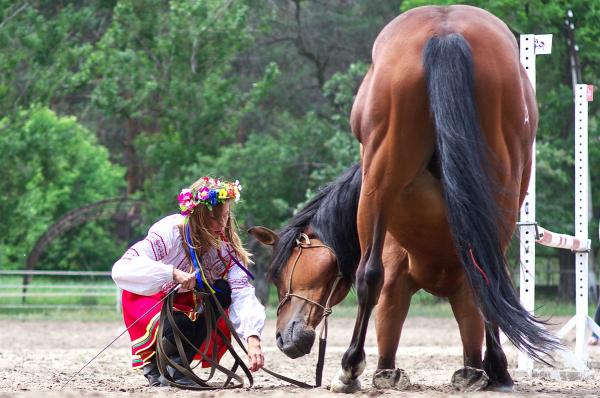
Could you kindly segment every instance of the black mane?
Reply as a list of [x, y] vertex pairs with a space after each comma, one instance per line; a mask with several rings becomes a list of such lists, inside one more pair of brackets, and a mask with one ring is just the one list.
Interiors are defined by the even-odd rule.
[[332, 248], [337, 258], [340, 269], [345, 279], [354, 284], [355, 271], [360, 259], [360, 248], [357, 230], [356, 219], [361, 182], [361, 173], [360, 164], [356, 163], [322, 190], [301, 210], [294, 216], [289, 225], [280, 231], [278, 243], [274, 249], [270, 273], [271, 278], [275, 280], [282, 269], [288, 261], [296, 240], [306, 227], [311, 226], [316, 236], [325, 244]]

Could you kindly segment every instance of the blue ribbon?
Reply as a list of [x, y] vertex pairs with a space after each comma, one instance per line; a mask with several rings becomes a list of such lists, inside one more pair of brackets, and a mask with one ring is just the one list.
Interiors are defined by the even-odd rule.
[[195, 251], [192, 245], [190, 233], [190, 228], [188, 223], [185, 228], [186, 237], [186, 241], [190, 255], [194, 268], [196, 272], [196, 279], [198, 288], [200, 289], [204, 287], [204, 281], [203, 283], [200, 267], [198, 263]]
[[[190, 228], [189, 224], [186, 224], [185, 229], [186, 243], [188, 244], [188, 248], [193, 265], [196, 272], [196, 279], [198, 288], [200, 289], [204, 287], [204, 282], [202, 278], [203, 273], [198, 263], [197, 256], [195, 250], [192, 245], [191, 238]], [[227, 252], [236, 265], [242, 269], [246, 274], [249, 277], [253, 280], [255, 280], [254, 276], [247, 268], [242, 265], [239, 261], [231, 252], [228, 247], [224, 241], [224, 245]], [[219, 289], [209, 284], [209, 287], [218, 292], [222, 292]]]

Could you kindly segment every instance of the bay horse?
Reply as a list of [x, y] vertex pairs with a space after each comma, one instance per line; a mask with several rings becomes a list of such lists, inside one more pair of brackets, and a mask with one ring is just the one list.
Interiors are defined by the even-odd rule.
[[[361, 146], [361, 185], [356, 216], [360, 255], [355, 275], [358, 303], [358, 312], [351, 344], [342, 359], [342, 367], [330, 385], [333, 391], [351, 392], [361, 388], [357, 378], [365, 368], [364, 342], [369, 318], [376, 303], [376, 323], [379, 359], [373, 382], [376, 387], [399, 387], [406, 379], [396, 366], [395, 357], [403, 324], [414, 292], [423, 289], [435, 295], [448, 298], [459, 327], [463, 347], [464, 367], [453, 374], [452, 383], [459, 388], [511, 390], [513, 382], [507, 370], [507, 359], [498, 341], [500, 328], [515, 346], [542, 362], [551, 351], [562, 346], [544, 329], [543, 324], [522, 307], [511, 283], [505, 255], [527, 188], [531, 167], [531, 150], [538, 122], [537, 106], [531, 85], [520, 62], [517, 43], [507, 26], [492, 14], [473, 6], [420, 7], [401, 14], [384, 28], [374, 43], [371, 65], [358, 91], [351, 114], [351, 127]], [[322, 309], [310, 302], [294, 303], [293, 297], [280, 305], [278, 328], [288, 319], [287, 332], [300, 352], [305, 351], [299, 319], [307, 326]], [[318, 273], [310, 291], [323, 294], [327, 268], [318, 269], [314, 264], [304, 272]], [[322, 265], [328, 260], [324, 251], [313, 263]], [[288, 253], [287, 270], [295, 258]], [[329, 221], [335, 224], [340, 219], [331, 217]], [[485, 357], [481, 352], [485, 336]]]

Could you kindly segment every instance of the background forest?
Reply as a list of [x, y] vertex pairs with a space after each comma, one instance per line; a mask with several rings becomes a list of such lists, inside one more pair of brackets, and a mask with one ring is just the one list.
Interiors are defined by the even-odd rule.
[[[396, 1], [382, 0], [92, 0], [0, 0], [0, 251], [0, 269], [23, 269], [39, 237], [68, 214], [88, 214], [79, 221], [65, 224], [64, 231], [44, 249], [35, 269], [108, 270], [129, 244], [143, 237], [149, 226], [160, 217], [177, 211], [176, 198], [179, 190], [205, 174], [241, 180], [244, 190], [236, 211], [241, 230], [256, 224], [279, 229], [305, 200], [358, 159], [358, 145], [350, 132], [348, 118], [353, 96], [369, 64], [371, 47], [378, 32], [402, 11], [427, 3], [419, 0]], [[538, 57], [537, 92], [541, 117], [538, 135], [538, 222], [552, 231], [573, 232], [573, 127], [572, 74], [564, 20], [568, 9], [573, 9], [575, 25], [574, 36], [579, 49], [580, 83], [600, 85], [600, 2], [589, 0], [497, 0], [466, 2], [487, 9], [505, 21], [514, 33], [554, 33], [552, 56]], [[600, 208], [600, 148], [598, 125], [598, 101], [590, 103], [590, 164], [594, 219], [589, 236], [597, 243], [597, 218]], [[560, 295], [571, 299], [571, 254], [539, 247], [540, 260], [561, 277]], [[243, 234], [261, 269], [267, 266], [266, 254]], [[116, 197], [128, 200], [86, 213], [79, 209]], [[426, 2], [448, 4], [452, 1]]]

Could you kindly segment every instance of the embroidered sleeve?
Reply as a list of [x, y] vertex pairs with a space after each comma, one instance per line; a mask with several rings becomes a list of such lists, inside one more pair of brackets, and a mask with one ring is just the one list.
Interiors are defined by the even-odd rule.
[[164, 284], [172, 281], [173, 265], [162, 262], [173, 248], [174, 240], [174, 221], [173, 217], [167, 217], [154, 224], [150, 229], [146, 238], [134, 244], [125, 253], [114, 265], [112, 271], [113, 280], [121, 289], [142, 295], [151, 295], [160, 291]]
[[233, 266], [228, 273], [228, 279], [232, 292], [232, 302], [229, 311], [230, 318], [234, 326], [236, 331], [245, 342], [251, 336], [256, 336], [260, 338], [265, 322], [265, 308], [259, 301], [256, 296], [254, 287], [249, 283], [248, 276], [237, 266]]

